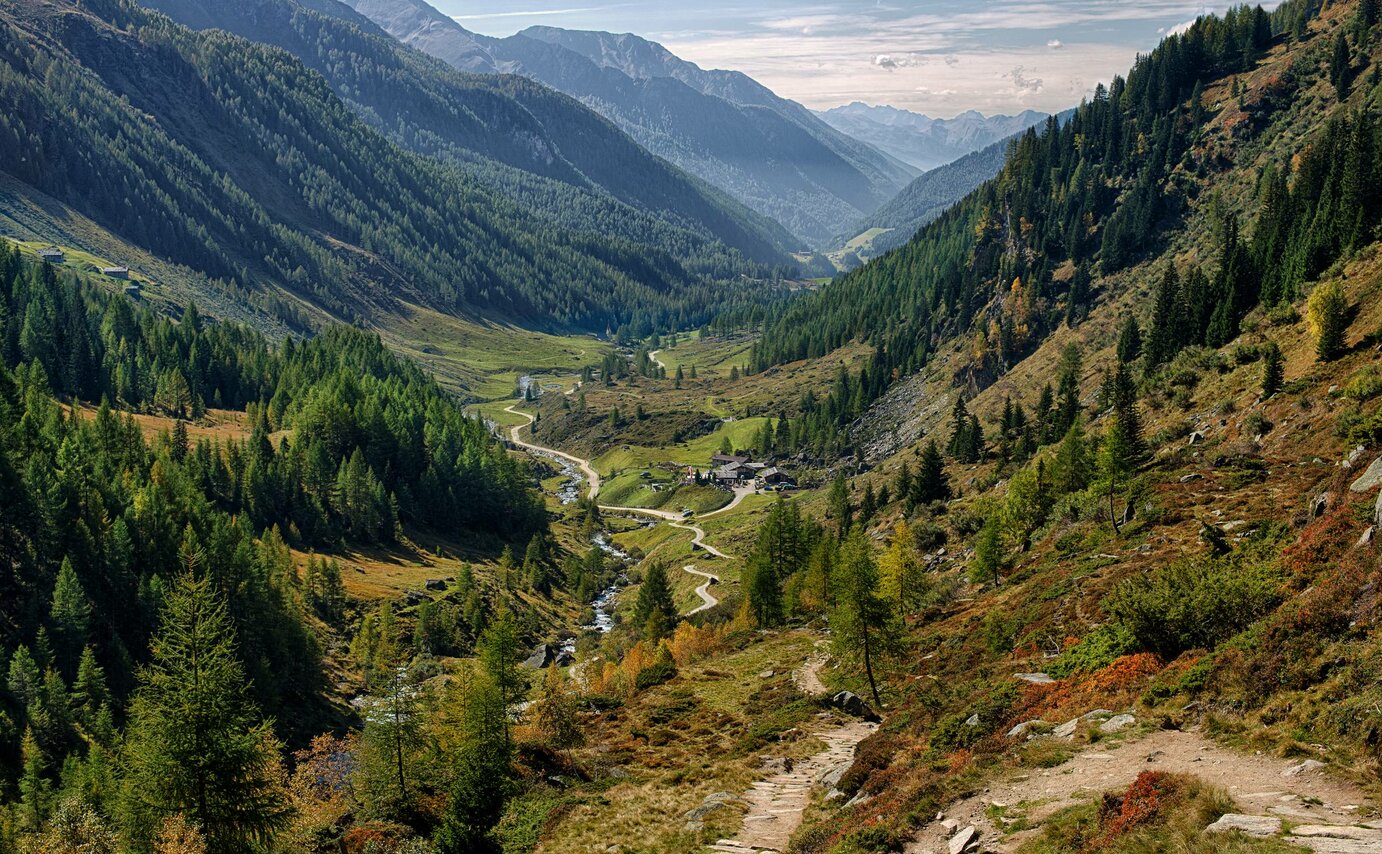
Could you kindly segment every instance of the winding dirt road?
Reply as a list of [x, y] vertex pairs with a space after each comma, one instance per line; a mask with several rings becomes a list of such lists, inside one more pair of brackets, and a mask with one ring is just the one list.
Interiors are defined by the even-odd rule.
[[510, 440], [517, 446], [534, 453], [559, 457], [576, 465], [586, 477], [588, 485], [587, 497], [592, 500], [597, 497], [601, 483], [600, 476], [586, 460], [554, 449], [526, 442], [519, 437], [522, 427], [532, 425], [536, 420], [533, 416], [516, 409], [514, 405], [510, 405], [504, 411], [527, 418], [527, 425], [515, 425], [510, 431]]
[[682, 568], [685, 572], [707, 579], [704, 583], [696, 588], [695, 592], [702, 600], [702, 604], [687, 612], [686, 616], [690, 616], [712, 608], [719, 604], [719, 600], [708, 591], [711, 585], [719, 583], [718, 576], [698, 569], [691, 565], [687, 565]]
[[[523, 427], [532, 425], [536, 420], [532, 415], [516, 409], [516, 405], [509, 405], [504, 411], [527, 419], [527, 425], [516, 425], [509, 430], [509, 437], [514, 445], [535, 454], [559, 457], [576, 465], [587, 479], [587, 497], [593, 501], [597, 498], [601, 484], [600, 476], [589, 461], [555, 449], [525, 441], [519, 436]], [[720, 559], [729, 559], [730, 556], [704, 541], [707, 533], [697, 525], [684, 523], [682, 514], [657, 509], [610, 505], [598, 505], [600, 510], [610, 512], [629, 513], [649, 516], [669, 522], [671, 526], [693, 532], [692, 546]], [[725, 512], [737, 506], [751, 490], [736, 490], [734, 499], [724, 507], [704, 515], [709, 516]]]

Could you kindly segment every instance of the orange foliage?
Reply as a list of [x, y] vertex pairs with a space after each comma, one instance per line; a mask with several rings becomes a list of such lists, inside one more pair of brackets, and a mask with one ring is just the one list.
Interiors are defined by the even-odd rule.
[[677, 628], [667, 643], [674, 661], [680, 667], [704, 658], [722, 648], [725, 631], [722, 627], [707, 626], [698, 627], [684, 620]]
[[1100, 809], [1100, 820], [1101, 836], [1085, 846], [1085, 851], [1096, 851], [1104, 848], [1115, 839], [1136, 827], [1154, 818], [1181, 793], [1182, 785], [1181, 779], [1160, 771], [1148, 771], [1141, 773], [1122, 796], [1106, 795]]

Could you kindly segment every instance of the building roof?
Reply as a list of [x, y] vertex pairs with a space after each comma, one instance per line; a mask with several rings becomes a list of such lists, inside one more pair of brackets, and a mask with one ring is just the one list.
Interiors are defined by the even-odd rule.
[[769, 467], [760, 472], [758, 476], [763, 479], [767, 479], [773, 477], [777, 477], [795, 482], [791, 475], [787, 472], [777, 467]]
[[711, 458], [712, 463], [719, 464], [740, 464], [748, 462], [750, 458], [748, 456], [734, 455], [730, 455], [719, 453], [715, 453]]

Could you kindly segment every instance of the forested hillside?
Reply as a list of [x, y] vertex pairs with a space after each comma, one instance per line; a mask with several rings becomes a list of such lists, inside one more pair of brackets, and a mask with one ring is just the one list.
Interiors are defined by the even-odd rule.
[[[754, 350], [753, 368], [824, 355], [851, 340], [868, 341], [878, 349], [877, 368], [866, 380], [862, 404], [880, 395], [893, 379], [919, 370], [940, 339], [971, 335], [973, 356], [959, 379], [983, 387], [1013, 365], [1062, 322], [1078, 323], [1092, 305], [1091, 280], [1126, 268], [1160, 246], [1164, 234], [1179, 222], [1204, 177], [1224, 167], [1216, 153], [1194, 147], [1207, 121], [1227, 105], [1203, 103], [1203, 85], [1250, 69], [1274, 41], [1295, 38], [1315, 7], [1293, 1], [1270, 13], [1246, 7], [1199, 21], [1182, 35], [1171, 36], [1062, 124], [1054, 120], [1018, 139], [1001, 173], [928, 226], [906, 245], [783, 311]], [[1288, 153], [1256, 189], [1263, 213], [1249, 239], [1232, 211], [1221, 216], [1214, 268], [1192, 271], [1167, 311], [1176, 311], [1152, 326], [1215, 347], [1235, 337], [1240, 319], [1256, 304], [1289, 298], [1337, 257], [1370, 235], [1378, 216], [1377, 131], [1370, 114], [1340, 110], [1306, 147]], [[1337, 80], [1340, 100], [1353, 92], [1350, 50], [1331, 63], [1332, 47], [1315, 38], [1257, 100], [1243, 106], [1239, 134], [1265, 127], [1325, 73]]]
[[[196, 34], [124, 0], [87, 3], [47, 0], [3, 5], [4, 68], [0, 148], [9, 174], [76, 209], [134, 244], [246, 291], [281, 287], [340, 317], [387, 311], [399, 297], [449, 311], [594, 331], [705, 318], [714, 306], [764, 295], [766, 286], [717, 284], [678, 259], [674, 252], [587, 229], [564, 229], [480, 183], [460, 166], [406, 152], [377, 133], [333, 92], [329, 84], [287, 53], [215, 31]], [[749, 269], [736, 261], [727, 271]]]
[[[7, 243], [0, 244], [0, 557], [6, 566], [0, 618], [8, 676], [0, 736], [0, 771], [7, 792], [23, 792], [0, 821], [0, 845], [47, 826], [61, 788], [112, 815], [129, 807], [131, 827], [163, 808], [139, 789], [122, 794], [119, 781], [146, 786], [133, 746], [157, 721], [145, 666], [154, 630], [184, 606], [219, 612], [223, 664], [239, 673], [236, 698], [280, 719], [278, 735], [300, 741], [328, 725], [317, 618], [339, 622], [343, 605], [339, 566], [317, 562], [302, 582], [291, 549], [393, 541], [405, 531], [445, 531], [493, 553], [546, 540], [548, 519], [526, 469], [416, 367], [390, 355], [375, 336], [341, 327], [306, 342], [274, 347], [248, 328], [207, 322], [190, 306], [176, 323], [48, 264], [27, 262]], [[246, 412], [252, 428], [245, 440], [189, 440], [187, 425], [209, 406]], [[115, 409], [160, 414], [175, 426], [149, 442], [139, 424]], [[256, 721], [223, 706], [210, 724], [225, 734]], [[205, 637], [166, 638], [153, 649], [158, 661], [177, 646]], [[203, 808], [201, 831], [216, 833]], [[260, 816], [287, 814], [280, 802]], [[119, 782], [109, 778], [118, 760]]]
[[726, 278], [747, 265], [732, 252], [766, 264], [785, 263], [783, 252], [793, 241], [779, 226], [710, 191], [645, 151], [606, 120], [572, 100], [524, 79], [464, 74], [417, 50], [409, 49], [341, 2], [321, 2], [311, 9], [294, 0], [260, 0], [230, 4], [196, 0], [158, 0], [145, 4], [194, 29], [216, 28], [287, 50], [330, 83], [336, 94], [372, 126], [404, 148], [466, 166], [468, 172], [498, 192], [510, 195], [532, 215], [567, 230], [589, 230], [667, 251], [697, 271]]

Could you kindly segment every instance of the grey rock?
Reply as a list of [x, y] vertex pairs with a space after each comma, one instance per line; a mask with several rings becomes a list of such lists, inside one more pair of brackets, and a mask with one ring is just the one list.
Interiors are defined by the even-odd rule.
[[1321, 769], [1325, 767], [1325, 763], [1312, 759], [1307, 759], [1300, 763], [1289, 767], [1282, 772], [1282, 777], [1298, 777]]
[[1346, 458], [1342, 460], [1340, 464], [1343, 468], [1350, 469], [1356, 465], [1365, 452], [1365, 447], [1360, 445], [1353, 449]]
[[881, 721], [879, 715], [871, 709], [865, 701], [857, 695], [848, 691], [841, 691], [832, 696], [830, 702], [832, 706], [853, 716], [861, 718], [867, 721], [876, 723]]
[[1046, 673], [1018, 673], [1013, 676], [1019, 680], [1034, 684], [1053, 684], [1056, 680]]
[[1103, 722], [1099, 727], [1099, 731], [1103, 733], [1110, 734], [1118, 732], [1136, 723], [1136, 718], [1130, 714], [1119, 714]]
[[977, 727], [980, 723], [980, 717], [978, 713], [974, 713], [965, 721], [965, 725], [971, 727]]
[[539, 644], [526, 659], [522, 662], [521, 666], [527, 669], [539, 670], [545, 668], [551, 664], [556, 656], [556, 650], [548, 644]]
[[1188, 441], [1188, 445], [1194, 446], [1203, 443], [1205, 439], [1205, 437], [1203, 433], [1199, 431], [1195, 431], [1190, 434]]
[[861, 791], [848, 801], [844, 806], [849, 807], [865, 803], [872, 797]]
[[1382, 830], [1358, 826], [1305, 824], [1293, 827], [1290, 832], [1292, 836], [1303, 837], [1319, 837], [1377, 842], [1382, 843]]
[[1379, 528], [1382, 528], [1382, 492], [1379, 493], [1374, 512], [1374, 525]]
[[790, 773], [794, 765], [793, 760], [788, 757], [764, 757], [760, 763], [760, 770], [765, 772], [776, 773]]
[[775, 671], [771, 670], [765, 670], [757, 674], [760, 679], [767, 679], [771, 678], [775, 675]]
[[978, 833], [974, 826], [971, 825], [961, 830], [950, 839], [948, 846], [949, 854], [961, 854], [972, 846], [976, 844], [978, 840]]
[[1331, 496], [1331, 492], [1325, 491], [1316, 496], [1311, 502], [1310, 507], [1310, 511], [1312, 518], [1318, 518], [1324, 515], [1329, 506]]
[[430, 579], [425, 582], [425, 589], [432, 591], [445, 591], [447, 586], [445, 581], [441, 579]]
[[1039, 719], [1034, 719], [1019, 723], [1009, 730], [1005, 735], [1010, 738], [1017, 738], [1027, 734], [1031, 730], [1047, 726], [1046, 722]]
[[1361, 536], [1357, 544], [1360, 547], [1368, 547], [1373, 543], [1375, 535], [1376, 526], [1369, 526]]
[[958, 828], [958, 822], [952, 819], [945, 819], [940, 822], [942, 827], [949, 833], [953, 834]]
[[841, 764], [827, 770], [821, 775], [819, 781], [822, 786], [833, 791], [835, 790], [844, 774], [848, 769], [848, 764]]
[[1203, 475], [1197, 472], [1193, 472], [1182, 476], [1180, 479], [1180, 483], [1186, 483], [1198, 480], [1203, 479]]
[[1079, 719], [1076, 718], [1059, 725], [1053, 729], [1052, 735], [1058, 738], [1072, 738], [1079, 723]]
[[724, 808], [738, 800], [738, 796], [732, 793], [720, 791], [710, 794], [697, 806], [688, 811], [684, 815], [689, 824], [702, 822], [704, 818], [713, 813]]
[[1352, 483], [1350, 490], [1356, 493], [1366, 492], [1382, 484], [1382, 457], [1378, 457], [1363, 474]]
[[1215, 822], [1205, 828], [1205, 833], [1221, 833], [1237, 831], [1249, 836], [1263, 838], [1277, 835], [1281, 831], [1282, 821], [1279, 817], [1269, 816], [1259, 816], [1229, 813], [1222, 816]]

